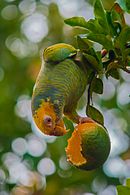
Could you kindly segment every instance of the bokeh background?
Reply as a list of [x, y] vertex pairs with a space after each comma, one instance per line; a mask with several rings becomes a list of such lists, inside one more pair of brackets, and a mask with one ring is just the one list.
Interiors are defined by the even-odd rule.
[[[93, 1], [77, 0], [17, 0], [1, 0], [0, 3], [0, 195], [67, 195], [116, 195], [116, 185], [124, 184], [126, 179], [130, 177], [130, 85], [130, 75], [120, 71], [120, 80], [111, 79], [107, 80], [103, 77], [104, 87], [104, 91], [103, 95], [94, 95], [94, 105], [103, 113], [105, 120], [105, 125], [109, 132], [112, 146], [110, 155], [104, 166], [93, 171], [82, 171], [73, 167], [66, 161], [65, 148], [67, 144], [67, 140], [70, 134], [64, 136], [59, 138], [51, 137], [40, 134], [32, 120], [30, 105], [32, 92], [36, 77], [40, 68], [41, 62], [41, 51], [48, 46], [57, 43], [62, 42], [69, 43], [77, 47], [75, 37], [79, 33], [84, 33], [84, 29], [72, 28], [64, 24], [64, 19], [73, 16], [84, 16], [87, 20], [94, 17], [93, 12]], [[82, 103], [86, 101], [87, 93], [86, 91], [83, 97], [79, 104], [79, 113], [84, 116], [85, 110]], [[115, 0], [104, 0], [103, 3], [106, 9], [110, 9]], [[126, 20], [129, 24], [130, 16], [126, 14]], [[73, 128], [72, 122], [67, 121], [68, 126]]]

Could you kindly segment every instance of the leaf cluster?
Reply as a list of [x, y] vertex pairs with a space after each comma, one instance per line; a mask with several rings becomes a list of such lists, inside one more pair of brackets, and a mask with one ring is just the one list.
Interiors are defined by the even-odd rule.
[[[101, 78], [105, 75], [107, 79], [110, 76], [116, 79], [120, 79], [119, 74], [119, 69], [121, 69], [129, 73], [130, 73], [129, 67], [130, 61], [130, 27], [126, 24], [124, 16], [124, 11], [130, 12], [130, 5], [129, 1], [118, 0], [109, 11], [105, 10], [101, 1], [102, 0], [96, 0], [94, 6], [94, 10], [95, 18], [87, 21], [82, 17], [73, 17], [65, 20], [65, 23], [73, 27], [77, 26], [83, 28], [87, 30], [85, 34], [78, 35], [77, 38], [78, 49], [79, 49], [82, 55], [82, 60], [86, 67], [89, 73], [88, 102], [86, 108], [86, 112], [88, 116], [89, 116], [98, 122], [102, 124], [104, 123], [103, 117], [101, 113], [95, 108], [91, 105], [92, 95], [93, 91], [98, 94], [103, 94], [103, 83]], [[95, 49], [95, 44], [99, 44], [102, 50], [98, 51]]]

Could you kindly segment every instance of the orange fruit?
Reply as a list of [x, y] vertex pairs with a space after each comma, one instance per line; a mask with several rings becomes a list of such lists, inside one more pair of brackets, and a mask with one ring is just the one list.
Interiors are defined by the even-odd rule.
[[89, 122], [85, 123], [84, 123], [77, 125], [72, 135], [68, 140], [68, 144], [66, 149], [66, 153], [68, 161], [78, 168], [80, 169], [89, 170], [95, 169], [103, 164], [106, 160], [109, 154], [110, 150], [110, 139], [107, 131], [104, 127], [99, 124], [95, 122]]

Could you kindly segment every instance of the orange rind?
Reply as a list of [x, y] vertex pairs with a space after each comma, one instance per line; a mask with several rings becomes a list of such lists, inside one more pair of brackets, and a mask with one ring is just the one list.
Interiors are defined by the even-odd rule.
[[91, 122], [87, 123], [84, 123], [77, 125], [72, 135], [68, 140], [68, 144], [66, 150], [67, 159], [71, 164], [80, 169], [87, 170], [92, 170], [97, 168], [102, 165], [106, 160], [108, 157], [110, 150], [110, 139], [107, 131], [104, 127], [99, 124], [95, 122]]

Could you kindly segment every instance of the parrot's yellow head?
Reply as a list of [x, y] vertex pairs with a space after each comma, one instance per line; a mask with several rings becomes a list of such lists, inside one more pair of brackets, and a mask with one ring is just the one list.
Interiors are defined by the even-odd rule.
[[42, 102], [39, 108], [36, 110], [34, 115], [33, 116], [35, 122], [38, 128], [44, 133], [48, 135], [60, 136], [65, 134], [67, 132], [64, 127], [64, 123], [62, 119], [59, 119], [58, 121], [56, 114], [54, 110], [54, 106], [49, 102]]

